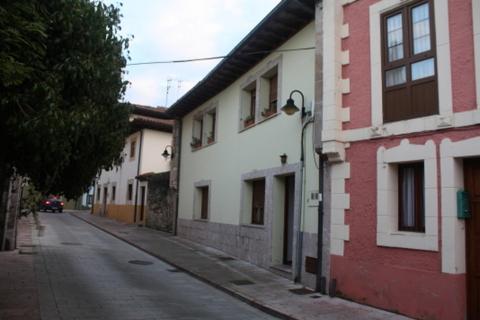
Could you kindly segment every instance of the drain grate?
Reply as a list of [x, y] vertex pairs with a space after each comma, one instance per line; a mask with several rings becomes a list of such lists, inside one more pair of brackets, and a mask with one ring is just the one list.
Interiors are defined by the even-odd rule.
[[167, 269], [168, 272], [176, 273], [180, 273], [184, 271], [177, 269]]
[[234, 280], [230, 281], [232, 284], [240, 286], [241, 285], [252, 285], [255, 283], [251, 281], [246, 279], [241, 279], [239, 280]]
[[152, 265], [153, 263], [154, 262], [139, 260], [132, 260], [128, 261], [128, 263], [138, 265]]
[[312, 294], [315, 292], [311, 290], [306, 288], [298, 288], [296, 289], [289, 289], [290, 292], [299, 295], [303, 295]]
[[20, 249], [18, 253], [24, 255], [34, 255], [38, 253], [35, 251], [27, 251]]
[[314, 295], [310, 296], [310, 298], [315, 299], [321, 298], [321, 295]]
[[129, 234], [129, 232], [125, 231], [120, 231], [117, 233], [125, 234]]
[[234, 258], [226, 256], [218, 256], [218, 258], [217, 256], [218, 260], [225, 261], [230, 261], [235, 260]]
[[62, 245], [75, 246], [80, 246], [83, 244], [76, 242], [61, 242]]

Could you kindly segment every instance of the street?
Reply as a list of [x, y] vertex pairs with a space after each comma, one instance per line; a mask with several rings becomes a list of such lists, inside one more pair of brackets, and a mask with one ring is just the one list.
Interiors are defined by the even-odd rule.
[[33, 241], [36, 245], [35, 268], [39, 290], [40, 307], [42, 318], [46, 320], [65, 319], [181, 319], [273, 319], [272, 317], [204, 283], [96, 228], [66, 213], [39, 213], [40, 221], [43, 228], [35, 232]]

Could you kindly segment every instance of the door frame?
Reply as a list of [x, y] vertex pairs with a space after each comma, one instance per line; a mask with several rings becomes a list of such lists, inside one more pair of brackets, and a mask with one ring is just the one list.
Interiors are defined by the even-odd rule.
[[[469, 246], [474, 242], [470, 239], [473, 226], [473, 219], [480, 219], [480, 217], [477, 217], [478, 213], [472, 212], [472, 217], [465, 220], [465, 239], [466, 279], [466, 291], [467, 313], [467, 319], [474, 319], [473, 316], [478, 316], [478, 314], [474, 314], [474, 309], [472, 306], [471, 297], [468, 296], [472, 290], [470, 278], [472, 271], [470, 268], [471, 264], [469, 260], [471, 250], [479, 252], [480, 250], [480, 244], [476, 244], [473, 248]], [[475, 178], [480, 179], [480, 173], [477, 177], [473, 177], [471, 181], [468, 181], [472, 174], [473, 173], [468, 170], [478, 166], [480, 169], [480, 157], [475, 157], [473, 158], [466, 158], [463, 162], [465, 191], [467, 191], [470, 196], [469, 200], [469, 204], [471, 209], [473, 208], [472, 204], [472, 191], [470, 187], [475, 183]], [[480, 280], [478, 285], [480, 288]], [[480, 270], [476, 271], [480, 273]]]

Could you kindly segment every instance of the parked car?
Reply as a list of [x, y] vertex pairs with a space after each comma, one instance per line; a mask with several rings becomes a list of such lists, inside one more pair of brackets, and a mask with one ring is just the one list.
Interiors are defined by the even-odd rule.
[[53, 212], [57, 212], [55, 211], [62, 212], [63, 210], [64, 202], [60, 199], [57, 197], [48, 197], [48, 198], [41, 200], [39, 211], [46, 211], [50, 210]]

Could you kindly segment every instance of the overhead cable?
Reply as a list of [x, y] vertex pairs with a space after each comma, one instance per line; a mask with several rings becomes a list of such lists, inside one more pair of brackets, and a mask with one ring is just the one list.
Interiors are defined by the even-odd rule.
[[250, 52], [232, 54], [221, 56], [217, 56], [200, 58], [196, 58], [176, 60], [154, 61], [140, 62], [132, 63], [128, 63], [127, 66], [149, 65], [156, 64], [168, 64], [183, 63], [203, 61], [223, 59], [226, 58], [247, 56], [263, 54], [278, 53], [282, 52], [303, 51], [315, 49], [315, 47], [305, 47], [301, 48], [282, 49], [274, 50], [266, 50]]

